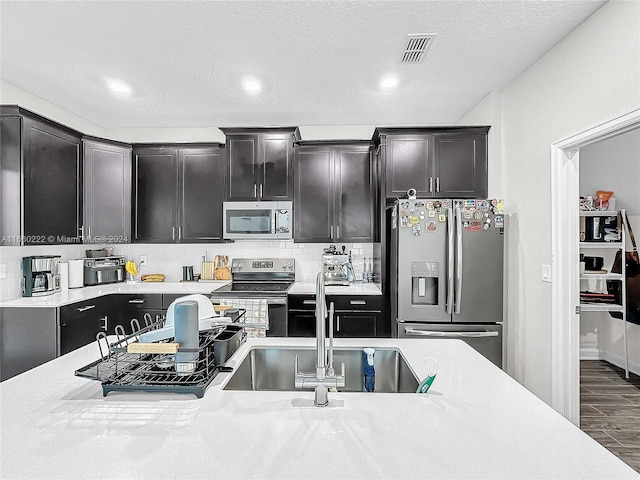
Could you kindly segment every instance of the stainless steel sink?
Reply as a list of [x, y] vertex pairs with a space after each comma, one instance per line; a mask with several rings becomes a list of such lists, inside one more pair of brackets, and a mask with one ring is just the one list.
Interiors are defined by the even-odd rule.
[[[294, 360], [297, 354], [300, 371], [315, 371], [316, 355], [315, 349], [254, 347], [234, 370], [232, 377], [223, 389], [228, 390], [285, 391], [295, 391], [294, 381], [295, 377]], [[375, 392], [400, 393], [415, 393], [419, 383], [400, 352], [395, 349], [375, 349]], [[334, 367], [339, 372], [342, 362], [346, 366], [346, 386], [337, 390], [345, 392], [363, 392], [363, 368], [362, 349], [343, 349], [335, 347], [334, 352]]]

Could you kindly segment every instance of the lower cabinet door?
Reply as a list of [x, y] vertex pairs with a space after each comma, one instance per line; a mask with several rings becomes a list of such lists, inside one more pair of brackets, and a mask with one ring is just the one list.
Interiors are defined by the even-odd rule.
[[334, 337], [376, 337], [376, 324], [379, 313], [357, 312], [350, 312], [348, 313], [336, 313], [335, 318]]
[[102, 331], [102, 324], [97, 315], [95, 316], [79, 316], [67, 319], [61, 319], [60, 330], [60, 355], [63, 355], [88, 344], [96, 340], [96, 336], [98, 332]]
[[316, 333], [316, 329], [315, 312], [311, 311], [306, 312], [302, 311], [291, 311], [290, 309], [288, 316], [288, 325], [287, 336], [292, 337], [315, 337]]

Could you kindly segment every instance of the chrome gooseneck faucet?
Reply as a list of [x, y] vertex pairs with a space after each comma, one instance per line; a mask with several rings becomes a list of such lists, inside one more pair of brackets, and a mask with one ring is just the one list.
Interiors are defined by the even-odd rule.
[[[315, 388], [314, 405], [319, 406], [328, 406], [328, 390], [332, 388], [345, 387], [345, 364], [341, 363], [341, 375], [336, 375], [333, 365], [333, 320], [334, 306], [332, 302], [327, 313], [325, 294], [324, 274], [320, 272], [317, 276], [316, 287], [316, 354], [317, 360], [315, 373], [303, 373], [298, 371], [298, 357], [295, 358], [295, 388]], [[325, 324], [328, 313], [329, 316], [329, 350], [326, 352]]]

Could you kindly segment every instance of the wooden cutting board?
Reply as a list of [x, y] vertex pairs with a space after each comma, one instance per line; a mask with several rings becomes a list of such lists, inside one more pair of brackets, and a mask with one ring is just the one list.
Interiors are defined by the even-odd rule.
[[211, 262], [207, 261], [206, 262], [202, 262], [201, 275], [201, 279], [206, 280], [215, 280], [215, 262]]

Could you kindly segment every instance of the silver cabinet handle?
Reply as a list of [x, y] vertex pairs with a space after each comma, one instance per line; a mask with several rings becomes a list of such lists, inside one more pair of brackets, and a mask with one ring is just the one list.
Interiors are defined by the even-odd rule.
[[350, 300], [350, 305], [366, 305], [366, 301], [362, 300]]
[[255, 199], [257, 196], [257, 186], [254, 182], [254, 193], [253, 195]]
[[303, 304], [308, 305], [315, 305], [316, 303], [316, 301], [314, 300], [303, 300]]
[[336, 317], [336, 331], [340, 332], [340, 317], [338, 314]]
[[146, 301], [143, 299], [130, 299], [128, 302], [128, 303], [133, 304], [142, 304]]
[[436, 177], [436, 192], [440, 192], [440, 181], [439, 177], [440, 176]]
[[96, 307], [96, 305], [88, 305], [88, 306], [77, 308], [78, 313], [79, 312], [83, 312], [92, 309]]
[[176, 238], [176, 228], [174, 225], [172, 228], [172, 239], [175, 240]]
[[499, 336], [499, 332], [495, 331], [439, 331], [421, 330], [410, 328], [405, 328], [405, 332], [407, 335], [416, 336], [442, 337], [453, 338], [471, 338], [494, 337]]
[[336, 228], [337, 235], [336, 238], [339, 239], [340, 239], [340, 225], [337, 225]]
[[182, 239], [183, 237], [183, 227], [179, 226], [181, 227], [178, 227], [178, 240]]
[[431, 193], [433, 190], [433, 177], [429, 177], [428, 191]]
[[259, 193], [261, 194], [259, 195], [261, 199], [263, 196], [263, 184], [260, 184]]
[[332, 224], [330, 227], [330, 238], [333, 239], [334, 237], [334, 232], [333, 234], [334, 228]]

